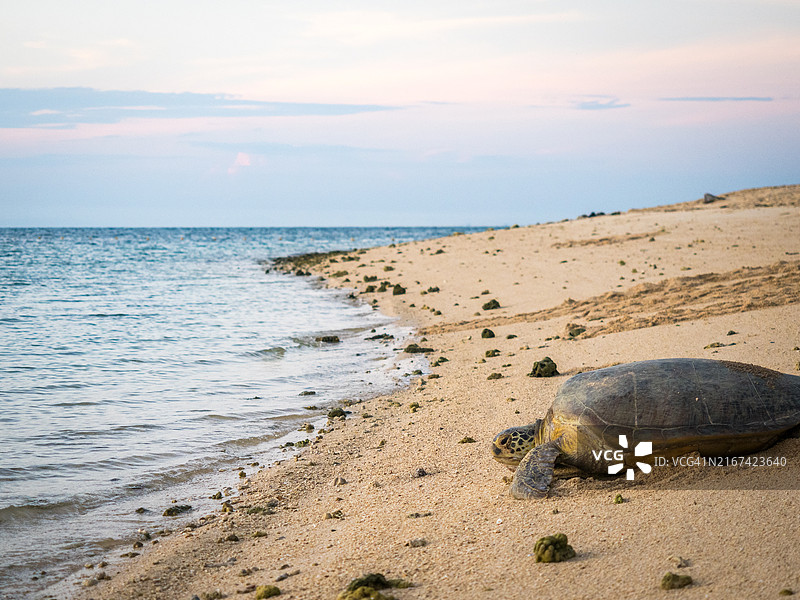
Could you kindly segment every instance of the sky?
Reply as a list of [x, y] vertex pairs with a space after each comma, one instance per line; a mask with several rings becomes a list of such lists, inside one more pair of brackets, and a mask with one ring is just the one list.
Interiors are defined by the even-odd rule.
[[5, 3], [0, 29], [0, 226], [498, 226], [553, 221], [588, 213], [680, 202], [746, 188], [800, 183], [800, 0], [406, 0], [402, 1], [144, 0], [30, 0]]

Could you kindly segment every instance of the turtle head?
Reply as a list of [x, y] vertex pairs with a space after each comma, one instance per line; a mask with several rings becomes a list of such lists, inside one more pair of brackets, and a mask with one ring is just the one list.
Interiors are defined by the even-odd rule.
[[542, 419], [537, 419], [535, 423], [529, 425], [509, 428], [497, 434], [494, 438], [490, 446], [490, 450], [494, 459], [510, 468], [511, 470], [515, 470], [524, 457], [536, 444], [536, 437], [542, 423]]

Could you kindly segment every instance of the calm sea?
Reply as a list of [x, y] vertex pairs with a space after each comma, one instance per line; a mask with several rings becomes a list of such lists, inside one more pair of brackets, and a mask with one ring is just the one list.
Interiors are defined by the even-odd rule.
[[[175, 526], [175, 520], [161, 515], [173, 502], [194, 506], [193, 518], [219, 507], [209, 496], [226, 487], [237, 488], [240, 468], [251, 474], [257, 467], [285, 456], [279, 444], [310, 437], [297, 429], [303, 422], [323, 423], [324, 407], [343, 399], [370, 397], [408, 383], [407, 373], [424, 365], [398, 362], [396, 349], [408, 332], [345, 292], [326, 289], [313, 279], [266, 272], [262, 260], [304, 252], [358, 248], [449, 235], [455, 229], [439, 228], [227, 229], [0, 229], [0, 598], [34, 597], [87, 562], [116, 556], [135, 539], [137, 530]], [[397, 336], [391, 343], [366, 340], [372, 330]], [[322, 344], [314, 340], [321, 335], [339, 335], [341, 344]]]

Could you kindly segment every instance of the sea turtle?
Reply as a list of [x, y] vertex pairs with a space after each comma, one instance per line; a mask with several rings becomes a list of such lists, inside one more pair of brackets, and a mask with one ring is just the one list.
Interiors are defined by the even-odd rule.
[[515, 471], [511, 488], [513, 497], [524, 499], [546, 497], [556, 463], [573, 466], [587, 473], [609, 475], [637, 465], [648, 473], [654, 457], [672, 458], [693, 452], [706, 456], [742, 455], [756, 452], [774, 443], [791, 429], [800, 425], [800, 377], [742, 363], [701, 359], [675, 358], [628, 363], [574, 375], [562, 385], [545, 417], [530, 425], [507, 429], [496, 435], [491, 445], [492, 457]]

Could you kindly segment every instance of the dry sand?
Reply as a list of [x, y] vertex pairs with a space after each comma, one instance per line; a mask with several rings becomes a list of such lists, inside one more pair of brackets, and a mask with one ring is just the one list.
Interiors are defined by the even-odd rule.
[[[409, 589], [383, 590], [401, 600], [424, 598], [778, 598], [781, 589], [800, 590], [800, 439], [786, 439], [761, 455], [787, 457], [787, 468], [675, 468], [632, 482], [563, 476], [542, 501], [518, 501], [508, 496], [507, 469], [491, 459], [486, 446], [499, 430], [543, 416], [561, 383], [578, 372], [621, 362], [680, 356], [743, 361], [798, 375], [800, 332], [800, 186], [738, 192], [711, 204], [695, 203], [398, 245], [355, 254], [357, 261], [319, 262], [314, 271], [327, 276], [330, 285], [357, 288], [362, 299], [414, 324], [434, 352], [429, 360], [449, 359], [430, 370], [440, 378], [421, 377], [408, 390], [355, 405], [345, 421], [331, 421], [330, 432], [296, 457], [253, 475], [251, 486], [232, 502], [236, 511], [197, 521], [198, 528], [161, 539], [138, 557], [107, 567], [112, 579], [79, 591], [83, 598], [154, 598], [191, 600], [218, 591], [230, 598], [255, 598], [254, 585], [276, 584], [286, 598], [334, 598], [353, 578], [373, 571], [414, 583]], [[540, 536], [565, 532], [578, 557], [558, 564], [535, 564], [532, 547]], [[364, 275], [403, 285], [406, 294], [365, 293]], [[551, 356], [562, 375], [546, 379], [526, 377], [534, 361]], [[695, 584], [681, 590], [662, 591], [658, 584], [666, 571], [691, 575]], [[247, 514], [247, 508], [271, 506], [268, 514]], [[483, 303], [497, 298], [500, 309], [482, 310]], [[494, 330], [495, 339], [480, 338], [484, 327]], [[676, 567], [675, 556], [686, 558], [687, 566]], [[485, 358], [485, 351], [495, 349], [500, 356]], [[577, 324], [586, 330], [572, 339]], [[458, 443], [468, 435], [478, 443]], [[240, 541], [220, 541], [234, 534]], [[614, 504], [617, 493], [627, 501]]]

